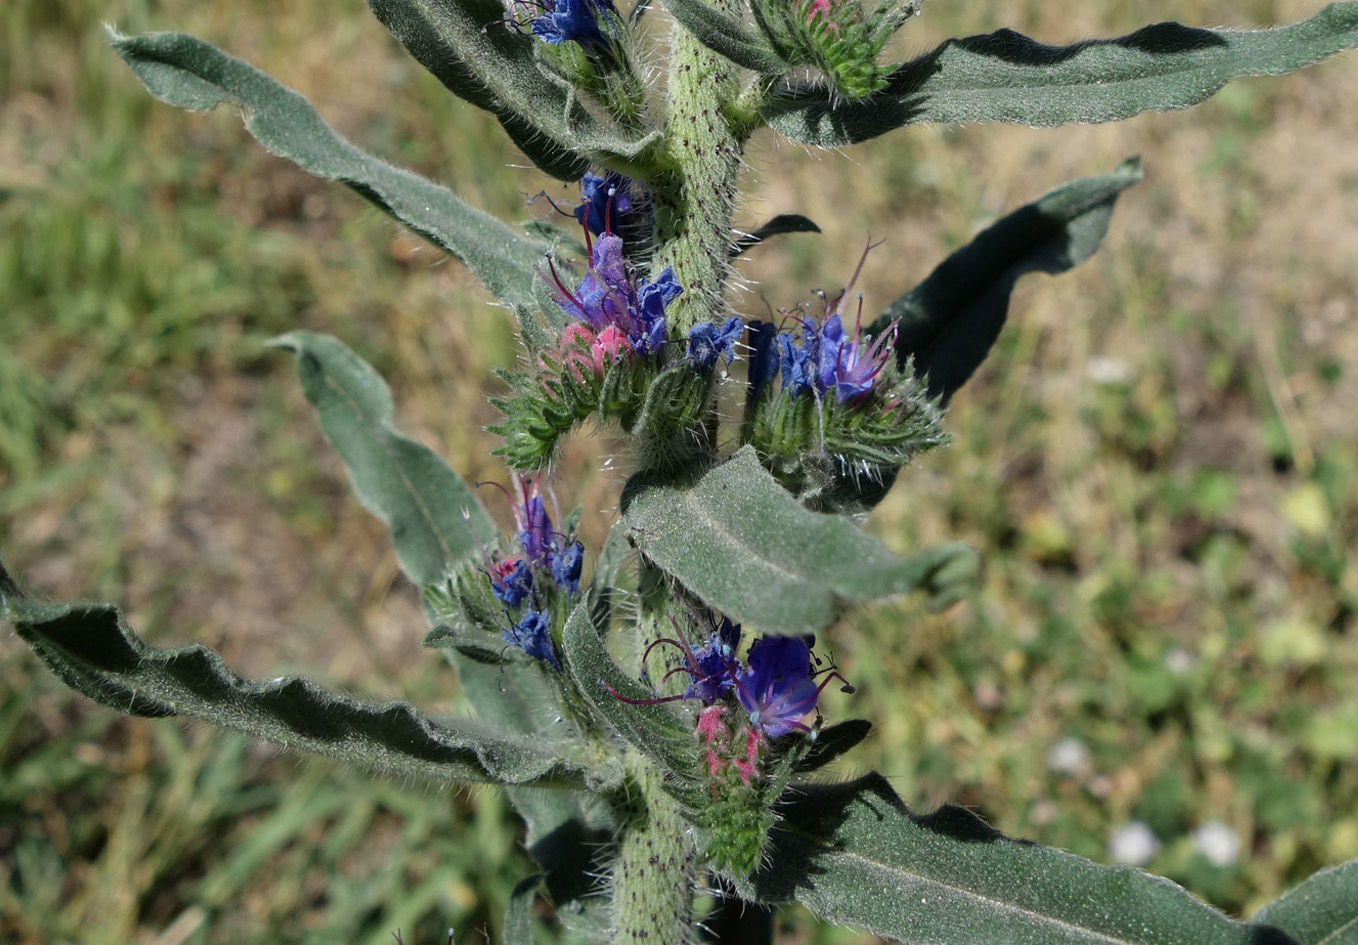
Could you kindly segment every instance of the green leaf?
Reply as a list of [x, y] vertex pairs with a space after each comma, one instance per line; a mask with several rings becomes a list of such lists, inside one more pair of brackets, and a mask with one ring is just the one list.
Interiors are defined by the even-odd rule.
[[1308, 20], [1287, 26], [1257, 31], [1209, 30], [1168, 23], [1154, 24], [1117, 39], [1084, 41], [1063, 47], [1048, 46], [1010, 30], [950, 40], [923, 57], [899, 65], [882, 91], [857, 101], [844, 102], [823, 86], [797, 83], [771, 95], [760, 112], [770, 126], [792, 139], [812, 146], [839, 147], [863, 141], [908, 124], [1006, 122], [1042, 126], [1122, 120], [1142, 112], [1183, 108], [1205, 101], [1232, 78], [1248, 75], [1283, 75], [1358, 44], [1358, 2], [1331, 3]]
[[1106, 867], [1056, 849], [1010, 839], [988, 827], [968, 811], [950, 805], [924, 817], [909, 812], [881, 775], [873, 774], [853, 782], [831, 785], [804, 785], [787, 794], [763, 869], [747, 880], [735, 879], [740, 896], [768, 906], [797, 900], [825, 921], [856, 926], [883, 937], [918, 945], [1296, 945], [1289, 937], [1273, 929], [1236, 922], [1208, 907], [1171, 882], [1130, 867]]
[[[589, 159], [570, 147], [566, 147], [542, 134], [533, 122], [502, 104], [464, 60], [449, 53], [448, 48], [420, 5], [398, 0], [368, 0], [372, 11], [409, 53], [448, 89], [468, 102], [493, 114], [519, 149], [546, 173], [563, 181], [577, 181], [590, 167]], [[531, 47], [525, 49], [518, 34], [493, 35], [488, 31], [482, 40], [493, 46], [509, 45], [506, 58], [524, 60], [523, 68], [533, 69]]]
[[742, 235], [733, 242], [730, 254], [733, 258], [741, 255], [749, 249], [772, 236], [793, 233], [821, 233], [820, 228], [810, 219], [800, 214], [778, 214], [753, 232]]
[[56, 675], [81, 694], [127, 714], [149, 717], [187, 716], [295, 748], [326, 755], [374, 769], [445, 780], [484, 781], [552, 787], [584, 787], [588, 781], [584, 767], [568, 758], [568, 744], [506, 732], [466, 719], [435, 720], [400, 702], [370, 703], [330, 694], [303, 678], [283, 677], [264, 684], [245, 680], [230, 671], [215, 652], [200, 645], [160, 651], [139, 641], [117, 608], [107, 605], [41, 605], [21, 596], [4, 571], [0, 569], [0, 613]]
[[[597, 118], [575, 96], [575, 89], [562, 78], [549, 74], [537, 60], [537, 38], [508, 24], [505, 7], [497, 0], [369, 0], [369, 6], [398, 40], [450, 90], [476, 104], [489, 101], [499, 105], [491, 110], [516, 116], [506, 127], [517, 144], [522, 136], [537, 155], [547, 155], [543, 169], [560, 177], [568, 169], [570, 153], [643, 179], [649, 166], [645, 153], [660, 141], [659, 133], [626, 132]], [[534, 132], [546, 140], [542, 145], [531, 142]], [[563, 176], [567, 181], [582, 175]]]
[[576, 686], [599, 720], [656, 763], [667, 773], [666, 789], [681, 792], [692, 785], [699, 773], [699, 758], [691, 727], [681, 724], [678, 711], [672, 705], [643, 705], [622, 701], [614, 693], [636, 701], [655, 696], [614, 663], [590, 618], [589, 601], [582, 601], [572, 612], [563, 630], [562, 646], [568, 671]]
[[665, 0], [665, 6], [679, 23], [704, 45], [738, 65], [765, 75], [781, 75], [791, 67], [764, 38], [746, 28], [740, 19], [718, 10], [703, 0]]
[[817, 733], [815, 740], [804, 757], [795, 764], [796, 773], [803, 773], [818, 769], [836, 760], [863, 741], [871, 732], [872, 724], [866, 720], [852, 719], [821, 728]]
[[130, 38], [110, 29], [110, 43], [154, 97], [166, 103], [191, 110], [207, 110], [227, 101], [242, 110], [245, 127], [266, 149], [317, 176], [345, 183], [377, 206], [459, 259], [496, 298], [520, 311], [536, 308], [539, 302], [533, 286], [534, 270], [552, 246], [518, 233], [495, 218], [462, 202], [448, 189], [365, 153], [331, 129], [304, 98], [247, 64], [190, 35], [158, 32]]
[[942, 546], [904, 560], [896, 556], [845, 518], [808, 511], [761, 467], [754, 450], [748, 446], [691, 482], [668, 482], [638, 475], [628, 482], [622, 497], [622, 521], [637, 549], [708, 604], [738, 622], [751, 624], [765, 631], [792, 634], [817, 632], [836, 620], [845, 602], [867, 602], [919, 589], [936, 590], [934, 578], [944, 572], [956, 578], [960, 560], [975, 562], [975, 552], [961, 544]]
[[869, 330], [874, 336], [888, 329], [890, 321], [897, 320], [896, 352], [901, 369], [913, 357], [915, 373], [928, 376], [928, 396], [946, 401], [970, 378], [998, 337], [1006, 318], [1011, 293], [1019, 277], [1035, 270], [1057, 275], [1092, 257], [1105, 235], [1117, 196], [1143, 177], [1138, 158], [1131, 158], [1108, 175], [1078, 179], [1064, 185], [1001, 219], [947, 258], [920, 285], [888, 307]]
[[487, 539], [497, 531], [471, 491], [429, 448], [403, 436], [392, 427], [393, 405], [389, 389], [378, 373], [333, 337], [299, 330], [276, 338], [270, 344], [292, 351], [297, 357], [300, 378], [306, 396], [317, 410], [322, 428], [343, 459], [354, 490], [362, 505], [389, 526], [402, 569], [415, 585], [428, 585], [441, 577], [450, 565], [476, 551], [475, 534]]
[[502, 939], [503, 945], [533, 945], [532, 924], [532, 907], [537, 891], [543, 880], [542, 875], [531, 875], [516, 883], [506, 907]]
[[1299, 945], [1358, 945], [1358, 859], [1317, 873], [1277, 900], [1263, 907], [1253, 918], [1254, 922], [1274, 926], [1292, 936]]

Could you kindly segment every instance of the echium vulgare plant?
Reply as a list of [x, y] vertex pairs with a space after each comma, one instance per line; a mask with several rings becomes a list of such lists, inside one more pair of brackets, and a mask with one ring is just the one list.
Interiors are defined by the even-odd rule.
[[[667, 0], [666, 57], [647, 45], [659, 14], [602, 0], [368, 0], [379, 21], [452, 93], [491, 113], [538, 169], [580, 187], [573, 227], [505, 224], [470, 207], [446, 188], [365, 153], [328, 127], [304, 99], [250, 66], [186, 34], [109, 35], [114, 49], [157, 99], [192, 110], [232, 103], [263, 146], [326, 179], [341, 181], [463, 263], [517, 320], [524, 352], [495, 403], [513, 533], [498, 534], [481, 501], [497, 493], [470, 489], [435, 453], [395, 430], [390, 392], [374, 371], [332, 336], [293, 331], [274, 343], [295, 355], [302, 384], [362, 503], [389, 526], [404, 575], [424, 592], [431, 646], [446, 653], [479, 718], [437, 720], [406, 704], [373, 704], [325, 692], [302, 678], [247, 682], [201, 645], [163, 651], [141, 643], [115, 607], [39, 602], [0, 569], [0, 613], [64, 682], [101, 703], [138, 716], [184, 715], [369, 766], [448, 782], [501, 784], [526, 824], [526, 847], [540, 869], [516, 887], [502, 926], [504, 942], [530, 942], [535, 911], [567, 940], [674, 943], [746, 935], [777, 906], [798, 901], [821, 918], [908, 943], [1144, 943], [1312, 945], [1358, 942], [1358, 863], [1322, 872], [1243, 923], [1210, 909], [1164, 879], [1004, 837], [959, 806], [913, 813], [878, 773], [836, 783], [815, 775], [866, 737], [868, 721], [825, 720], [816, 707], [826, 686], [853, 691], [815, 639], [851, 606], [916, 591], [941, 608], [967, 592], [980, 562], [961, 544], [896, 556], [860, 527], [912, 457], [945, 442], [944, 408], [994, 344], [1020, 274], [1069, 270], [1096, 252], [1118, 196], [1142, 176], [1137, 161], [1064, 185], [996, 222], [894, 301], [862, 298], [852, 289], [749, 318], [726, 299], [734, 260], [763, 239], [816, 226], [791, 212], [746, 235], [731, 227], [744, 146], [763, 127], [809, 148], [842, 148], [913, 124], [1000, 121], [1040, 126], [1107, 121], [1200, 103], [1237, 75], [1286, 73], [1358, 44], [1358, 3], [1333, 3], [1297, 24], [1258, 31], [1209, 30], [1164, 22], [1119, 38], [1052, 48], [1009, 30], [952, 40], [909, 62], [883, 62], [885, 44], [921, 10], [906, 0]], [[552, 464], [566, 433], [595, 422], [612, 423], [628, 441], [632, 469], [610, 537], [587, 548], [557, 504]], [[857, 247], [844, 250], [846, 276], [862, 258]], [[701, 916], [695, 903], [710, 893], [718, 911]]]

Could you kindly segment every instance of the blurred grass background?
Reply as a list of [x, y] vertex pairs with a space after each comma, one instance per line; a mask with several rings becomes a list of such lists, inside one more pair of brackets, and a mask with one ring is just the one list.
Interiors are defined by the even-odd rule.
[[[1103, 860], [1127, 823], [1144, 823], [1159, 844], [1144, 865], [1243, 915], [1321, 866], [1358, 855], [1358, 563], [1351, 552], [1358, 527], [1358, 329], [1354, 322], [1358, 258], [1357, 56], [1283, 79], [1238, 81], [1200, 109], [1100, 127], [914, 129], [835, 155], [758, 138], [751, 149], [746, 224], [785, 210], [810, 214], [826, 233], [782, 239], [750, 254], [745, 311], [793, 304], [846, 281], [869, 234], [887, 243], [869, 257], [861, 285], [869, 309], [887, 304], [990, 220], [1060, 183], [1141, 154], [1148, 178], [1121, 199], [1104, 250], [1074, 274], [1021, 282], [998, 350], [948, 414], [956, 440], [904, 476], [872, 527], [898, 549], [962, 537], [983, 551], [987, 580], [976, 600], [932, 616], [905, 602], [844, 622], [827, 640], [859, 693], [826, 698], [829, 717], [871, 717], [878, 730], [841, 773], [880, 767], [912, 806], [964, 802], [1003, 830]], [[419, 649], [423, 620], [380, 527], [350, 499], [339, 462], [322, 442], [287, 359], [260, 342], [294, 326], [336, 333], [391, 379], [403, 427], [442, 451], [468, 479], [503, 477], [487, 452], [489, 370], [517, 356], [510, 322], [463, 273], [342, 188], [318, 182], [258, 149], [230, 111], [190, 116], [152, 102], [106, 47], [99, 25], [197, 32], [307, 94], [326, 118], [364, 146], [447, 182], [473, 203], [513, 220], [550, 214], [538, 193], [574, 197], [527, 169], [491, 120], [451, 99], [407, 59], [357, 0], [207, 4], [176, 0], [9, 0], [0, 22], [0, 553], [42, 593], [120, 602], [152, 643], [207, 642], [248, 676], [307, 671], [334, 687], [458, 712], [460, 694], [435, 654]], [[391, 942], [440, 942], [448, 924], [472, 940], [495, 938], [510, 884], [529, 870], [499, 793], [395, 783], [178, 722], [122, 719], [67, 693], [10, 633], [0, 637], [0, 943]], [[1051, 43], [1120, 33], [1160, 18], [1239, 27], [1297, 20], [1322, 6], [1312, 0], [931, 3], [901, 42], [916, 52], [954, 35], [1011, 26]], [[610, 523], [625, 460], [605, 469], [606, 438], [580, 436], [569, 445], [558, 491], [583, 503], [594, 545]], [[787, 910], [780, 941], [860, 941]]]

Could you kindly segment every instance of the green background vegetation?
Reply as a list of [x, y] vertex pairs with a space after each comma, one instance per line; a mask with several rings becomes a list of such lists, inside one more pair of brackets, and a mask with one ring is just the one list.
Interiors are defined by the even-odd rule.
[[[1064, 181], [1142, 154], [1148, 179], [1121, 199], [1104, 250], [1072, 275], [1023, 281], [996, 353], [948, 413], [956, 441], [907, 472], [871, 527], [898, 550], [960, 537], [980, 548], [988, 568], [978, 597], [936, 617], [905, 601], [846, 621], [824, 639], [860, 692], [826, 697], [829, 718], [867, 716], [878, 730], [840, 773], [879, 767], [912, 806], [966, 803], [1005, 831], [1105, 860], [1110, 833], [1133, 819], [1150, 825], [1161, 845], [1147, 866], [1244, 915], [1320, 866], [1358, 856], [1358, 419], [1358, 114], [1352, 109], [1358, 58], [1351, 55], [1288, 79], [1238, 81], [1200, 109], [1099, 127], [914, 129], [835, 156], [756, 138], [744, 222], [786, 211], [811, 215], [825, 235], [787, 237], [750, 254], [743, 311], [789, 306], [845, 283], [869, 234], [887, 243], [869, 257], [861, 286], [871, 315], [987, 222]], [[192, 3], [187, 0], [12, 0], [0, 7], [0, 552], [43, 593], [120, 602], [151, 643], [207, 642], [252, 677], [306, 671], [332, 687], [463, 712], [456, 684], [435, 654], [419, 649], [423, 620], [381, 528], [350, 499], [338, 459], [323, 443], [285, 355], [261, 348], [268, 336], [297, 326], [337, 334], [391, 379], [403, 428], [444, 452], [467, 479], [504, 478], [488, 454], [490, 369], [518, 357], [510, 322], [461, 271], [350, 194], [263, 154], [229, 112], [187, 116], [153, 102], [105, 46], [99, 26], [195, 31], [308, 94], [324, 116], [369, 149], [447, 182], [472, 202], [508, 218], [545, 217], [572, 192], [529, 171], [489, 118], [452, 100], [398, 49], [358, 0]], [[511, 883], [530, 868], [513, 847], [517, 829], [497, 791], [390, 782], [181, 722], [122, 719], [66, 692], [10, 633], [0, 638], [0, 943], [334, 942], [442, 942], [442, 928], [493, 937]], [[1050, 43], [1120, 33], [1159, 18], [1241, 27], [1301, 19], [1320, 2], [931, 3], [900, 44], [918, 52], [948, 36], [1012, 26]], [[582, 504], [593, 548], [610, 522], [628, 461], [601, 435], [575, 437], [559, 465], [559, 495]], [[1192, 848], [1190, 832], [1215, 819], [1242, 838], [1237, 862], [1218, 867]], [[858, 941], [789, 912], [781, 941]], [[1052, 748], [1071, 738], [1086, 749], [1053, 766]]]

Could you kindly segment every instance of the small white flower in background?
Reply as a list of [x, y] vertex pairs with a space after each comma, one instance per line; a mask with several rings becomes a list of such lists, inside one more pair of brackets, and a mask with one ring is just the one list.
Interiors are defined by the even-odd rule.
[[1090, 358], [1086, 365], [1086, 374], [1089, 380], [1099, 384], [1116, 384], [1130, 381], [1134, 375], [1133, 367], [1123, 360], [1097, 355]]
[[1220, 867], [1230, 866], [1236, 861], [1239, 851], [1240, 839], [1236, 831], [1220, 821], [1212, 820], [1202, 824], [1191, 833], [1190, 837], [1193, 850], [1202, 855], [1215, 866]]
[[1182, 674], [1191, 670], [1196, 665], [1196, 658], [1194, 654], [1182, 648], [1175, 647], [1165, 655], [1164, 664], [1169, 671], [1176, 674]]
[[1086, 770], [1090, 764], [1091, 758], [1089, 750], [1079, 739], [1071, 737], [1059, 742], [1050, 749], [1047, 755], [1047, 763], [1050, 769], [1056, 773], [1075, 776]]
[[1139, 821], [1132, 821], [1116, 830], [1110, 838], [1108, 846], [1109, 858], [1118, 863], [1136, 866], [1141, 866], [1149, 862], [1161, 845], [1147, 824]]

